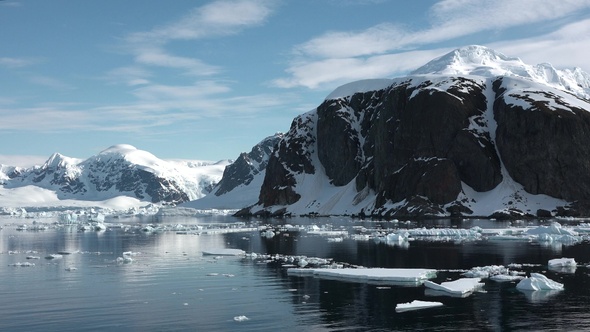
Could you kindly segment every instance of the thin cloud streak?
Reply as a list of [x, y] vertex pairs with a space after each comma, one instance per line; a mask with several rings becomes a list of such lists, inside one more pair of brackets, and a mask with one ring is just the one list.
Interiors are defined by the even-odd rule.
[[[425, 29], [412, 31], [391, 23], [383, 23], [359, 32], [329, 32], [294, 47], [290, 66], [286, 70], [288, 77], [276, 79], [272, 83], [278, 87], [291, 88], [299, 86], [316, 89], [344, 82], [353, 78], [366, 78], [385, 77], [396, 72], [400, 74], [405, 70], [414, 69], [381, 61], [385, 54], [395, 55], [394, 59], [416, 56], [413, 49], [486, 31], [507, 29], [523, 25], [555, 20], [561, 18], [573, 16], [580, 10], [590, 8], [590, 0], [579, 1], [569, 0], [554, 2], [540, 2], [532, 0], [522, 0], [518, 1], [506, 0], [492, 2], [484, 0], [442, 0], [431, 6], [429, 14], [431, 26]], [[331, 74], [326, 68], [337, 71]], [[562, 39], [572, 34], [563, 34]]]

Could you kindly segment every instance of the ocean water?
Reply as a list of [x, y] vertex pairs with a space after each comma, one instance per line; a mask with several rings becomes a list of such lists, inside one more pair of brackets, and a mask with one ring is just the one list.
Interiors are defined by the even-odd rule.
[[[32, 225], [32, 219], [0, 218], [0, 312], [0, 331], [344, 331], [383, 331], [434, 330], [439, 331], [590, 330], [590, 267], [590, 243], [586, 240], [575, 245], [543, 244], [525, 240], [513, 241], [439, 241], [417, 240], [404, 247], [346, 238], [336, 240], [291, 229], [282, 231], [272, 238], [262, 236], [256, 228], [270, 221], [277, 228], [286, 223], [293, 225], [325, 225], [352, 233], [361, 229], [385, 229], [422, 227], [467, 228], [478, 226], [485, 228], [508, 227], [509, 223], [489, 220], [461, 221], [444, 220], [398, 224], [362, 221], [345, 218], [296, 218], [252, 223], [231, 217], [212, 216], [200, 218], [170, 218], [159, 220], [112, 219], [106, 231], [79, 230], [77, 226], [57, 226], [50, 220], [36, 220], [48, 228], [43, 230], [18, 230], [20, 224]], [[206, 255], [202, 252], [222, 248], [240, 249], [260, 254], [300, 255], [333, 259], [340, 262], [368, 267], [431, 268], [439, 270], [436, 282], [460, 278], [462, 270], [478, 266], [525, 264], [517, 270], [524, 273], [539, 272], [565, 285], [564, 291], [524, 292], [515, 289], [516, 282], [500, 283], [486, 280], [483, 290], [464, 298], [432, 295], [423, 287], [408, 287], [340, 281], [288, 275], [286, 267], [265, 260], [242, 257]], [[414, 300], [443, 302], [443, 307], [400, 313], [395, 312], [395, 305]], [[554, 271], [547, 268], [548, 259], [563, 257], [574, 258], [579, 264], [574, 271]], [[247, 231], [223, 232], [197, 235], [196, 230], [215, 226], [236, 228], [254, 227]], [[165, 231], [146, 232], [141, 229], [148, 221], [155, 227], [164, 226]], [[179, 224], [194, 230], [186, 232], [172, 226]], [[62, 253], [62, 258], [46, 259], [48, 255]]]

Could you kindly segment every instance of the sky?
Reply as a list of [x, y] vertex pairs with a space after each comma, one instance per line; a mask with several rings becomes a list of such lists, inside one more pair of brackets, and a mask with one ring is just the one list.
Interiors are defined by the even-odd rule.
[[219, 0], [209, 1], [177, 0], [173, 1], [119, 0], [84, 1], [70, 0], [0, 0], [0, 164], [23, 166], [42, 163], [54, 152], [77, 158], [87, 158], [115, 144], [130, 144], [164, 159], [222, 160], [234, 159], [267, 136], [287, 131], [294, 117], [317, 107], [331, 91], [343, 84], [362, 79], [399, 77], [456, 48], [473, 44], [484, 45], [530, 64], [549, 62], [559, 69], [578, 67], [590, 72], [590, 0], [437, 0], [410, 1], [392, 0]]

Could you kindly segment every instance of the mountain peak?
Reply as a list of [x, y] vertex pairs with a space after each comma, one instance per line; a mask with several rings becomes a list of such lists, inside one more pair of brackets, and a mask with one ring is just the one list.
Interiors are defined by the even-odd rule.
[[104, 154], [113, 153], [124, 155], [130, 152], [138, 150], [137, 148], [131, 145], [127, 144], [116, 144], [100, 152], [100, 154]]
[[77, 164], [80, 160], [73, 158], [67, 157], [59, 153], [53, 153], [49, 158], [44, 164], [42, 167], [44, 169], [49, 169], [47, 168], [55, 169], [59, 168], [66, 167], [69, 165], [73, 165]]
[[504, 75], [514, 73], [520, 76], [529, 77], [527, 65], [522, 62], [519, 58], [513, 57], [509, 57], [499, 52], [484, 46], [476, 45], [471, 45], [456, 49], [444, 55], [429, 62], [416, 70], [412, 74], [417, 75], [430, 74], [453, 75], [470, 75], [493, 76]]
[[579, 68], [560, 70], [547, 63], [532, 65], [527, 64], [517, 57], [510, 57], [484, 46], [472, 45], [456, 49], [444, 55], [429, 62], [411, 73], [413, 75], [417, 75], [478, 76], [488, 77], [505, 76], [514, 76], [521, 77], [562, 90], [570, 92], [584, 99], [590, 99], [590, 75]]

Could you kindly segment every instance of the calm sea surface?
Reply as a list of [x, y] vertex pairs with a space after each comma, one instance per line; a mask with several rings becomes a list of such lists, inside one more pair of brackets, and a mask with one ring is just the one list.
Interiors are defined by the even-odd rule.
[[[547, 245], [524, 241], [412, 241], [408, 247], [391, 246], [373, 241], [362, 241], [345, 238], [340, 241], [329, 241], [327, 237], [295, 231], [282, 232], [271, 238], [262, 236], [258, 230], [198, 235], [172, 226], [179, 224], [194, 230], [214, 223], [256, 227], [264, 225], [230, 217], [213, 216], [200, 218], [165, 218], [152, 225], [168, 227], [164, 232], [145, 232], [141, 228], [153, 220], [123, 219], [106, 219], [111, 226], [104, 231], [79, 231], [78, 227], [55, 226], [50, 219], [37, 219], [47, 230], [16, 230], [22, 223], [32, 227], [34, 219], [0, 218], [0, 310], [0, 331], [336, 331], [461, 330], [494, 331], [529, 330], [590, 330], [590, 267], [590, 244], [587, 240], [573, 246]], [[460, 278], [458, 270], [490, 265], [526, 264], [519, 271], [540, 272], [566, 286], [564, 291], [525, 293], [517, 290], [514, 283], [498, 283], [487, 280], [483, 291], [465, 298], [431, 295], [422, 287], [401, 287], [290, 276], [282, 266], [251, 258], [203, 255], [202, 251], [230, 248], [261, 254], [300, 255], [333, 259], [340, 262], [371, 267], [400, 268], [431, 268], [439, 270], [436, 282]], [[468, 228], [475, 226], [486, 228], [507, 227], [510, 223], [495, 221], [434, 221], [406, 224], [378, 223], [342, 218], [294, 218], [271, 222], [278, 227], [285, 223], [293, 225], [329, 225], [336, 230], [385, 229], [421, 227]], [[413, 300], [440, 301], [443, 307], [400, 313], [395, 312], [395, 305]], [[547, 260], [560, 257], [575, 258], [579, 268], [568, 273], [547, 270]], [[46, 259], [48, 255], [62, 253], [62, 258]]]

